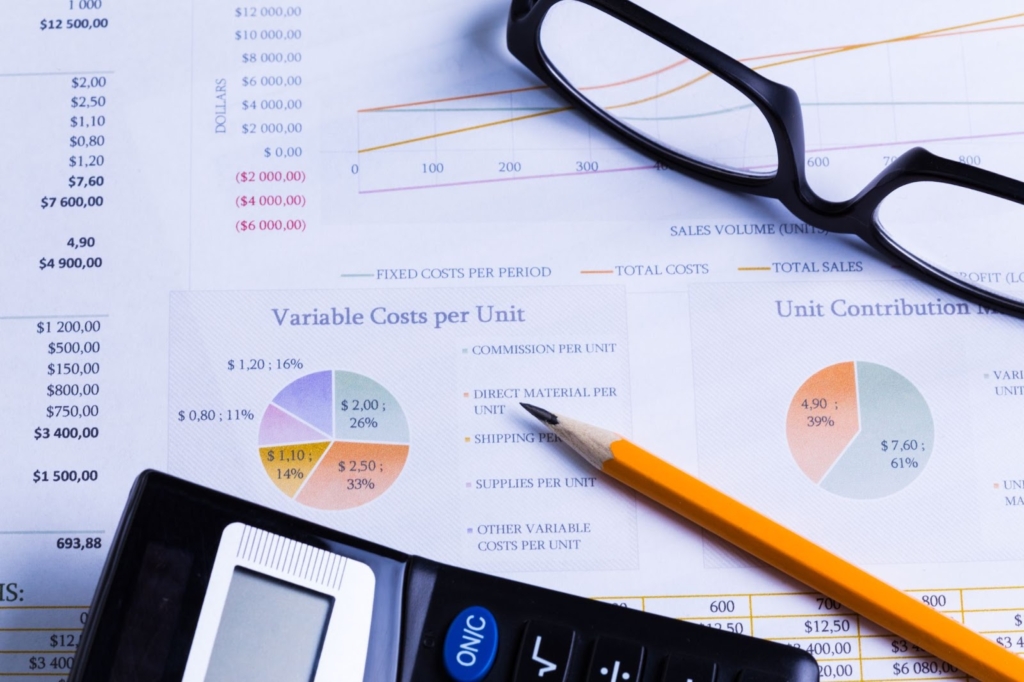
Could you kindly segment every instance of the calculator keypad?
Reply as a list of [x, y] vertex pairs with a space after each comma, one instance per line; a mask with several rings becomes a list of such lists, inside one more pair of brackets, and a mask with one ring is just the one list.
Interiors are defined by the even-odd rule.
[[[792, 647], [571, 596], [450, 567], [440, 567], [422, 560], [425, 567], [423, 581], [410, 581], [410, 596], [423, 591], [423, 582], [429, 578], [430, 609], [422, 630], [411, 630], [416, 654], [408, 658], [408, 674], [400, 677], [400, 682], [458, 682], [480, 672], [471, 663], [489, 659], [482, 645], [492, 642], [499, 643], [489, 671], [472, 682], [818, 682], [818, 667], [812, 656]], [[489, 637], [479, 618], [459, 614], [471, 603], [490, 612], [499, 632]], [[456, 665], [445, 665], [432, 642], [447, 632], [452, 635]]]

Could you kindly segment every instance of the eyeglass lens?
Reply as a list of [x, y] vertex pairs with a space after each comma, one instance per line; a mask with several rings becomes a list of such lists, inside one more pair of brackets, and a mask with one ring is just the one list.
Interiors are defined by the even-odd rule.
[[916, 182], [897, 189], [884, 199], [877, 210], [876, 219], [885, 236], [904, 250], [954, 278], [1019, 302], [1024, 302], [1024, 274], [1020, 265], [1020, 254], [1024, 252], [1024, 206], [983, 193], [944, 183], [930, 182]]
[[776, 144], [768, 123], [758, 108], [740, 91], [670, 48], [597, 9], [577, 0], [563, 0], [550, 9], [542, 25], [540, 39], [542, 49], [549, 62], [580, 95], [624, 125], [682, 155], [709, 165], [744, 175], [762, 177], [775, 175], [778, 161]]

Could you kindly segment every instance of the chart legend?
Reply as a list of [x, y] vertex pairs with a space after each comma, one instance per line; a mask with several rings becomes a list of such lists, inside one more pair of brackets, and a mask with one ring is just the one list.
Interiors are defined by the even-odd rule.
[[408, 425], [399, 403], [384, 387], [363, 375], [342, 371], [321, 371], [304, 376], [285, 386], [265, 409], [259, 428], [259, 455], [266, 473], [280, 491], [304, 505], [327, 510], [343, 510], [362, 505], [378, 497], [393, 484], [405, 464], [409, 449]]
[[931, 413], [923, 396], [909, 380], [893, 370], [879, 364], [859, 361], [834, 364], [815, 373], [802, 384], [792, 399], [788, 412], [786, 430], [790, 450], [797, 464], [810, 479], [828, 491], [850, 498], [876, 498], [890, 495], [906, 487], [921, 473], [931, 453], [934, 427]]

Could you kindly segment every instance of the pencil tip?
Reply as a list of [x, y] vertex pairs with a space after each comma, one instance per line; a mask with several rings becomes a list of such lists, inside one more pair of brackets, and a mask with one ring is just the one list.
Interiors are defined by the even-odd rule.
[[555, 425], [559, 424], [557, 415], [536, 406], [524, 403], [520, 403], [521, 406], [537, 419], [549, 425]]

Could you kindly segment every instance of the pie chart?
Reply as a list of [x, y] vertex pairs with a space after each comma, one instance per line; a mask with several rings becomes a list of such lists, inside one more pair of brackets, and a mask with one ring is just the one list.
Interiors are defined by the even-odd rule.
[[887, 367], [872, 362], [855, 361], [835, 364], [814, 373], [798, 389], [789, 406], [786, 425], [787, 440], [794, 460], [808, 478], [826, 490], [845, 497], [863, 499], [884, 497], [903, 489], [919, 476], [926, 466], [932, 449], [934, 428], [931, 412], [922, 394], [906, 377]]
[[379, 383], [363, 375], [345, 371], [319, 371], [294, 380], [278, 393], [264, 411], [259, 428], [259, 453], [261, 462], [272, 483], [284, 494], [307, 506], [328, 510], [344, 510], [364, 504], [380, 496], [394, 483], [405, 464], [409, 449], [408, 424], [398, 401]]

